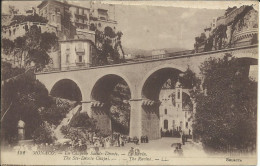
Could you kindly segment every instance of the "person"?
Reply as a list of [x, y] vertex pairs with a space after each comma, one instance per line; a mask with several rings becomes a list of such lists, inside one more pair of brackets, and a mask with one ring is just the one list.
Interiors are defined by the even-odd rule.
[[182, 134], [182, 142], [184, 146], [185, 144], [185, 134]]
[[124, 146], [124, 142], [122, 136], [120, 138], [121, 146]]
[[117, 137], [118, 147], [120, 147], [120, 134], [118, 134]]
[[133, 156], [134, 154], [134, 148], [132, 146], [128, 153], [128, 156]]

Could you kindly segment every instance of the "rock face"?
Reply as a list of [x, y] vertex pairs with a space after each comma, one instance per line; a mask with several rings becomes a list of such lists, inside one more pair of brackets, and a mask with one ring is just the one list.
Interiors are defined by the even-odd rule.
[[203, 32], [200, 37], [195, 38], [196, 42], [194, 46], [196, 52], [200, 52], [218, 50], [233, 47], [240, 47], [258, 43], [257, 42], [258, 28], [258, 13], [253, 7], [249, 6], [242, 6], [239, 8], [235, 8], [231, 11], [227, 13], [223, 16], [217, 18], [216, 24], [217, 26], [204, 29], [207, 34], [207, 38]]

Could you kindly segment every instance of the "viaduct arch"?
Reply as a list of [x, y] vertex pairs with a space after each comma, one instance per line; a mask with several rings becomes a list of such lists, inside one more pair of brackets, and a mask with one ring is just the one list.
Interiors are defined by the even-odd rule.
[[[163, 83], [165, 81], [170, 77], [177, 79], [178, 74], [185, 71], [188, 67], [193, 71], [199, 75], [199, 65], [208, 58], [213, 57], [218, 58], [222, 57], [227, 53], [229, 53], [236, 57], [254, 64], [257, 64], [258, 54], [258, 45], [253, 46], [249, 46], [233, 49], [221, 50], [180, 56], [170, 57], [159, 59], [144, 60], [144, 61], [121, 64], [93, 67], [82, 69], [36, 73], [36, 78], [43, 83], [50, 92], [57, 82], [66, 79], [73, 80], [77, 85], [82, 95], [82, 111], [87, 112], [90, 117], [96, 118], [99, 123], [102, 123], [103, 127], [101, 126], [106, 133], [112, 128], [107, 128], [107, 126], [111, 126], [111, 121], [108, 120], [108, 116], [104, 111], [106, 107], [104, 107], [106, 102], [104, 95], [109, 92], [117, 80], [124, 80], [129, 87], [131, 94], [131, 99], [128, 101], [131, 107], [130, 118], [130, 137], [148, 135], [149, 139], [156, 139], [160, 137], [159, 128], [159, 116], [158, 111], [159, 105], [158, 96], [159, 90]], [[103, 97], [97, 95], [102, 93], [97, 91], [101, 86], [106, 93], [103, 93]], [[109, 86], [106, 87], [107, 83]]]

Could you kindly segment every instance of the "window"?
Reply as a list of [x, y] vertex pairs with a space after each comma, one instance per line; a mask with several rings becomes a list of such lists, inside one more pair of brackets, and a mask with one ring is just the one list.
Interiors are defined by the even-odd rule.
[[79, 62], [83, 62], [83, 58], [82, 55], [77, 56], [79, 57]]
[[167, 114], [167, 109], [164, 110], [165, 114]]
[[164, 129], [166, 129], [167, 131], [168, 127], [168, 120], [164, 120]]
[[69, 63], [69, 58], [70, 54], [68, 54], [70, 53], [66, 54], [66, 63]]
[[178, 88], [178, 94], [177, 98], [180, 99], [180, 90]]
[[188, 128], [188, 122], [186, 122], [186, 128]]
[[60, 13], [60, 8], [55, 8], [55, 12], [57, 13]]

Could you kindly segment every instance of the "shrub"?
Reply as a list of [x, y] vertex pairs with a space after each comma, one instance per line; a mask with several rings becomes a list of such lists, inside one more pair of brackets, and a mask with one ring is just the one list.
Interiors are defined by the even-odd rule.
[[48, 122], [44, 122], [40, 127], [35, 130], [32, 136], [34, 141], [38, 144], [43, 143], [49, 143], [49, 144], [54, 142], [56, 139], [56, 137], [54, 135], [53, 128]]

